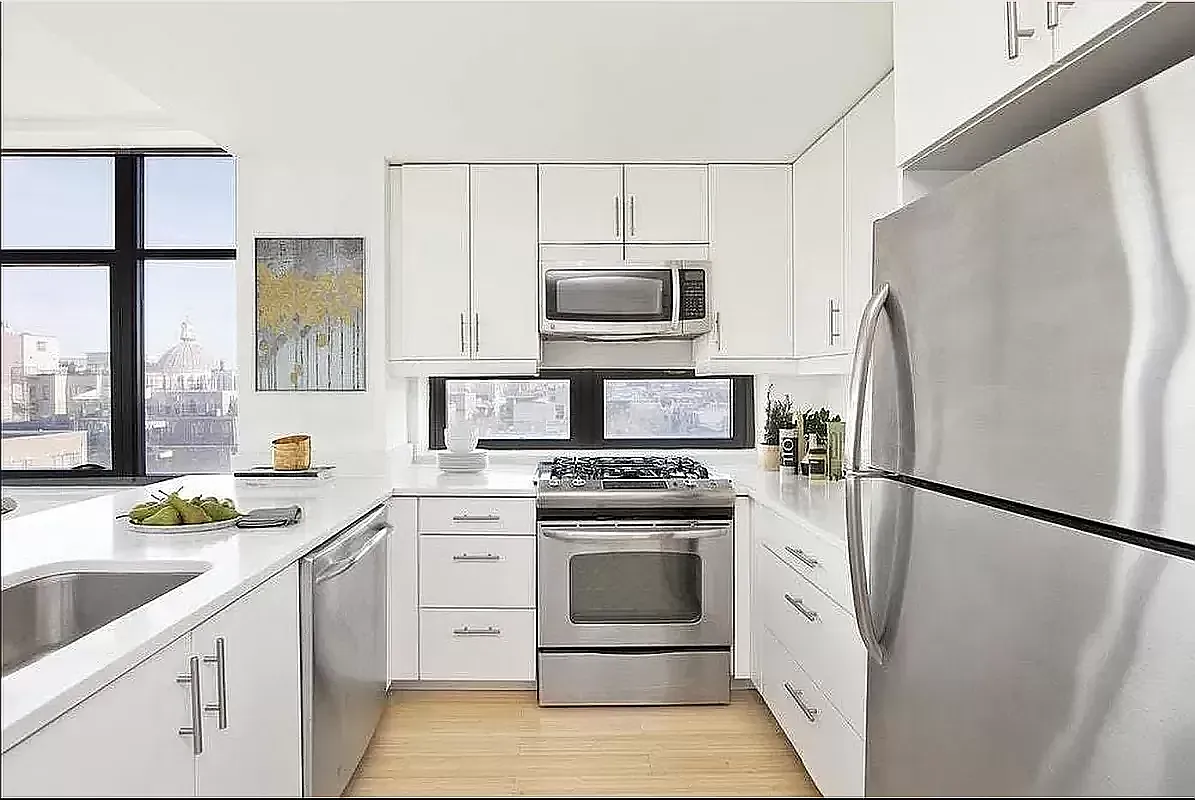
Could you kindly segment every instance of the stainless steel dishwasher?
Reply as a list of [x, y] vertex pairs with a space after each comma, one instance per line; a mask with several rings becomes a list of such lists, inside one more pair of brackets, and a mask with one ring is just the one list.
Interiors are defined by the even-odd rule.
[[387, 549], [390, 527], [384, 506], [369, 512], [350, 527], [300, 561], [301, 665], [303, 690], [303, 787], [305, 796], [339, 796], [353, 774], [367, 746], [386, 703], [386, 609]]

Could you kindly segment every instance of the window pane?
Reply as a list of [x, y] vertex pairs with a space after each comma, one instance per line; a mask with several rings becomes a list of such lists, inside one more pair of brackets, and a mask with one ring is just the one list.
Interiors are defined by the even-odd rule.
[[604, 381], [604, 436], [609, 439], [630, 438], [638, 439], [663, 438], [726, 439], [732, 436], [731, 379], [711, 379], [621, 380], [608, 379]]
[[235, 162], [231, 156], [190, 156], [186, 157], [146, 157], [144, 161], [144, 199], [143, 203], [145, 242], [147, 247], [186, 246], [235, 247]]
[[65, 469], [89, 462], [111, 468], [111, 425], [109, 341], [109, 282], [107, 266], [34, 267], [4, 265], [0, 270], [0, 317], [4, 318], [0, 350], [0, 421], [2, 466], [6, 469]]
[[148, 474], [228, 472], [236, 449], [237, 390], [236, 377], [235, 273], [233, 261], [147, 261], [145, 265], [144, 300], [146, 465]]
[[114, 160], [110, 157], [4, 156], [0, 161], [0, 244], [5, 248], [110, 248], [114, 246]]
[[450, 380], [446, 381], [446, 420], [462, 418], [474, 421], [478, 426], [480, 439], [552, 439], [567, 440], [570, 436], [570, 385], [568, 380], [517, 379], [475, 380]]

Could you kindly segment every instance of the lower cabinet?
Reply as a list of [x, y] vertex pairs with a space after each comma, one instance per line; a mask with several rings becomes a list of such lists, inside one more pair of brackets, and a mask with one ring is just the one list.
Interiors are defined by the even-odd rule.
[[420, 677], [424, 680], [464, 681], [473, 680], [512, 681], [530, 681], [535, 679], [536, 639], [536, 616], [534, 610], [488, 609], [422, 609], [420, 613]]
[[4, 754], [0, 763], [2, 795], [143, 796], [296, 795], [301, 793], [301, 743], [297, 565], [293, 565], [153, 655]]

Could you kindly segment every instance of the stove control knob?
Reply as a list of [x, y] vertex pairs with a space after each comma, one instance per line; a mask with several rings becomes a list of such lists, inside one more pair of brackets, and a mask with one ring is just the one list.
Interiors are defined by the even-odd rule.
[[573, 487], [577, 488], [581, 488], [585, 486], [585, 480], [578, 478], [574, 478], [571, 483]]
[[558, 478], [551, 478], [548, 482], [549, 487], [555, 488], [559, 487], [561, 483]]

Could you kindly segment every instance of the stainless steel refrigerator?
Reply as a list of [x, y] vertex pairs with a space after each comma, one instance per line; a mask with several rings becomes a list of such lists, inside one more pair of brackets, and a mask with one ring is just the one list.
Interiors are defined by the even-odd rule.
[[865, 784], [868, 795], [1195, 795], [1195, 59], [1190, 59], [875, 223], [874, 296], [863, 314], [850, 391], [857, 408], [848, 438], [848, 547], [859, 630], [869, 653]]

